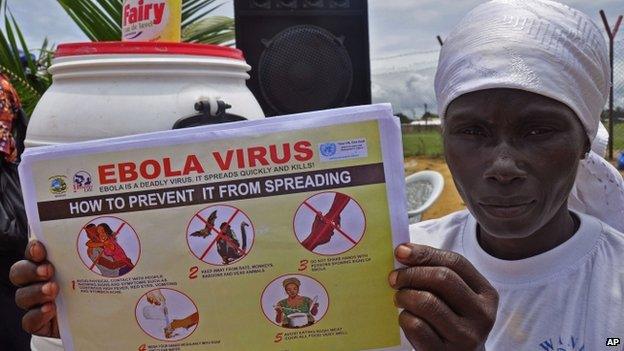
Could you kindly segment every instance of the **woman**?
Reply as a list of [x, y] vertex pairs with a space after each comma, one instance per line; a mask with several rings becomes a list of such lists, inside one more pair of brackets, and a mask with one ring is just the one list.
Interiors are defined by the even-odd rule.
[[[425, 245], [405, 244], [396, 248], [396, 258], [407, 267], [390, 273], [389, 282], [396, 291], [395, 304], [403, 309], [399, 321], [409, 341], [419, 350], [603, 350], [607, 338], [624, 337], [624, 271], [621, 264], [624, 253], [624, 235], [593, 216], [568, 210], [567, 201], [580, 167], [592, 177], [582, 177], [576, 187], [586, 189], [600, 183], [593, 191], [583, 191], [578, 200], [595, 215], [621, 207], [622, 192], [617, 175], [590, 150], [608, 92], [609, 67], [604, 39], [598, 27], [584, 14], [555, 2], [544, 0], [497, 0], [481, 5], [467, 15], [444, 43], [436, 78], [436, 91], [440, 115], [444, 120], [445, 156], [458, 189], [469, 210], [412, 227], [412, 241]], [[26, 327], [45, 333], [54, 331], [54, 304], [48, 303], [55, 294], [32, 296], [29, 301], [24, 297], [20, 302], [26, 308], [43, 305], [32, 309], [24, 320]], [[23, 261], [14, 270], [19, 283], [26, 284], [49, 279], [50, 275], [38, 277], [32, 273], [45, 258], [44, 248], [39, 244], [31, 244], [30, 262]]]
[[24, 312], [17, 307], [14, 300], [15, 288], [9, 280], [9, 270], [14, 263], [24, 258], [23, 252], [28, 240], [28, 231], [17, 171], [20, 156], [23, 149], [23, 135], [25, 131], [25, 121], [19, 96], [7, 77], [4, 73], [0, 73], [0, 169], [2, 189], [0, 196], [0, 309], [3, 313], [3, 317], [0, 323], [0, 349], [20, 351], [29, 350], [30, 336], [21, 329], [21, 322]]
[[[396, 305], [405, 309], [399, 317], [407, 338], [419, 350], [603, 350], [608, 338], [624, 336], [624, 271], [621, 264], [624, 253], [624, 235], [589, 214], [613, 216], [622, 221], [622, 177], [589, 149], [598, 129], [600, 115], [608, 94], [609, 64], [601, 31], [587, 16], [562, 4], [546, 0], [495, 0], [477, 7], [466, 16], [447, 39], [441, 51], [435, 86], [443, 129], [445, 156], [458, 190], [468, 209], [443, 218], [417, 224], [411, 231], [413, 241], [427, 246], [408, 244], [397, 247], [396, 257], [409, 268], [393, 271], [389, 276], [390, 285], [397, 290]], [[574, 186], [577, 195], [575, 208], [592, 210], [584, 213], [568, 209], [568, 198]]]
[[306, 314], [308, 322], [306, 326], [314, 324], [315, 320], [314, 316], [317, 316], [319, 304], [308, 297], [298, 295], [301, 283], [297, 278], [292, 277], [284, 280], [283, 282], [283, 286], [288, 297], [278, 302], [275, 308], [276, 312], [275, 322], [282, 325], [282, 327], [293, 328], [289, 316], [296, 314]]

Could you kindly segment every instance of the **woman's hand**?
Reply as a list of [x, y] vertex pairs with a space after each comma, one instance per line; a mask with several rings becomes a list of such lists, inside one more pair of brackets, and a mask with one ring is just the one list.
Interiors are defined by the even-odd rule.
[[194, 313], [182, 319], [174, 319], [170, 324], [170, 328], [173, 330], [180, 328], [190, 329], [192, 327], [198, 324], [199, 320], [199, 316], [197, 312]]
[[54, 267], [46, 260], [47, 254], [44, 246], [39, 241], [30, 241], [27, 246], [25, 254], [26, 260], [22, 260], [16, 263], [11, 267], [10, 274], [10, 279], [13, 284], [20, 287], [17, 291], [15, 297], [16, 304], [21, 308], [27, 310], [27, 312], [22, 319], [22, 326], [25, 331], [31, 334], [47, 337], [60, 338], [59, 334], [56, 310], [56, 306], [54, 301], [59, 291], [57, 283], [51, 281], [54, 275]]
[[400, 324], [411, 344], [419, 351], [468, 350], [484, 350], [486, 341], [495, 321], [498, 304], [498, 293], [467, 259], [458, 254], [425, 246], [410, 244], [404, 244], [397, 247], [395, 253], [397, 260], [408, 267], [392, 271], [389, 277], [389, 284], [396, 290], [395, 303], [398, 307], [404, 309], [399, 317]]
[[311, 309], [310, 313], [315, 316], [317, 315], [319, 306], [319, 303], [314, 303]]
[[275, 306], [276, 315], [275, 319], [276, 323], [281, 324], [283, 319], [283, 308], [280, 306]]
[[154, 305], [159, 306], [165, 303], [167, 301], [166, 300], [160, 289], [159, 289], [148, 292], [146, 296], [147, 302]]
[[102, 247], [106, 244], [99, 242], [94, 242], [90, 241], [85, 244], [88, 248], [95, 248]]

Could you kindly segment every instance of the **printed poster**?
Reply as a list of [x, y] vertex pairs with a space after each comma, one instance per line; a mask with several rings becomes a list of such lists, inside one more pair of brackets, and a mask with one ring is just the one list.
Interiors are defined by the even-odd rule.
[[397, 263], [393, 260], [393, 247], [408, 240], [400, 128], [388, 104], [331, 110], [249, 122], [234, 123], [26, 150], [20, 172], [32, 232], [46, 245], [61, 291], [57, 300], [61, 333], [66, 350], [110, 349], [147, 351], [200, 350], [298, 350], [411, 350], [401, 333], [387, 276]]

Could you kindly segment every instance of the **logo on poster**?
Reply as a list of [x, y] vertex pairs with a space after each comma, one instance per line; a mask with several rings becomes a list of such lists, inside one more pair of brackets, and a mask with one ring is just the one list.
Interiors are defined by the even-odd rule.
[[323, 156], [328, 157], [334, 156], [337, 150], [337, 147], [335, 143], [326, 143], [320, 145], [320, 151]]
[[93, 190], [92, 179], [91, 175], [85, 171], [79, 171], [73, 175], [73, 191], [76, 192], [82, 191], [85, 192], [89, 192]]
[[67, 180], [66, 182], [67, 177], [62, 175], [58, 175], [49, 178], [50, 186], [49, 191], [54, 195], [63, 195], [66, 193], [67, 189]]

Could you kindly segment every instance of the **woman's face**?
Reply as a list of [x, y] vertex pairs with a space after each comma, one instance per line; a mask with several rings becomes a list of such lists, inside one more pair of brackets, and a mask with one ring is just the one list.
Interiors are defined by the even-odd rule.
[[285, 290], [288, 296], [292, 298], [297, 296], [299, 293], [299, 286], [293, 283], [291, 283], [286, 285]]
[[100, 240], [100, 241], [104, 242], [108, 241], [108, 236], [106, 232], [103, 227], [98, 226], [97, 229], [98, 236]]
[[87, 226], [85, 229], [88, 239], [94, 241], [98, 240], [98, 234], [96, 226], [91, 224], [92, 225]]
[[447, 109], [444, 131], [445, 157], [459, 192], [470, 211], [476, 218], [482, 228], [495, 237], [506, 238], [526, 238], [548, 223], [565, 204], [574, 182], [579, 161], [589, 149], [586, 134], [574, 112], [562, 103], [537, 94], [511, 89], [489, 89], [463, 95], [453, 101]]

